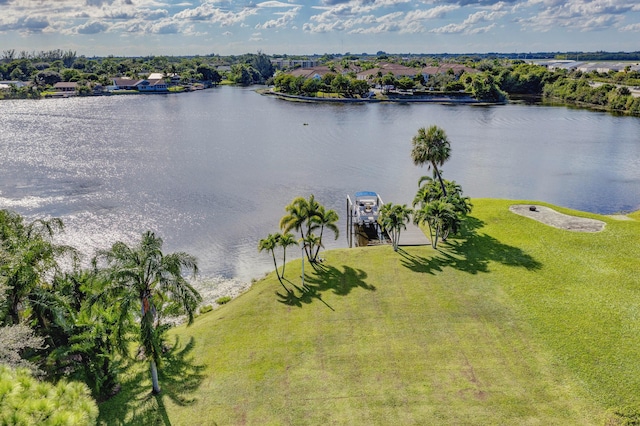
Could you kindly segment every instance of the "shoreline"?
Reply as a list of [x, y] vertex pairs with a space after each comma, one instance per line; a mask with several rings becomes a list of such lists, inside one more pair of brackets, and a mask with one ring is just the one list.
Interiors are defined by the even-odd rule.
[[266, 89], [258, 89], [254, 92], [264, 96], [269, 96], [286, 101], [297, 102], [322, 103], [418, 103], [458, 104], [479, 105], [477, 106], [489, 105], [500, 105], [505, 103], [482, 102], [475, 99], [468, 95], [456, 96], [449, 96], [440, 94], [416, 96], [409, 96], [405, 97], [401, 95], [388, 97], [384, 99], [372, 98], [331, 98], [313, 97], [287, 94]]
[[[548, 226], [575, 232], [595, 233], [603, 231], [606, 225], [604, 221], [577, 215], [576, 214], [594, 215], [604, 218], [619, 221], [634, 221], [639, 220], [632, 216], [640, 216], [640, 210], [625, 213], [609, 214], [594, 213], [562, 207], [544, 202], [501, 199], [491, 199], [490, 200], [508, 201], [512, 203], [508, 209], [512, 213], [535, 220]], [[196, 280], [192, 283], [204, 298], [199, 307], [211, 305], [214, 310], [221, 306], [214, 301], [220, 297], [228, 296], [234, 299], [251, 289], [253, 285], [275, 271], [271, 270], [259, 278], [253, 278], [248, 282], [235, 278], [211, 277]], [[325, 254], [334, 250], [342, 250], [347, 247], [325, 250]], [[570, 210], [571, 214], [562, 213], [557, 209]], [[536, 210], [530, 210], [531, 206], [535, 206]], [[291, 259], [288, 263], [295, 261]]]

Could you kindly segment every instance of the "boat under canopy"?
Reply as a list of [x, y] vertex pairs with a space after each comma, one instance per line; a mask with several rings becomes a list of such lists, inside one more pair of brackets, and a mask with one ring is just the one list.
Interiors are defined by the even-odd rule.
[[387, 242], [388, 237], [378, 222], [378, 218], [380, 209], [384, 204], [381, 198], [376, 192], [370, 191], [363, 191], [355, 193], [354, 201], [347, 195], [347, 236], [349, 243], [349, 247], [360, 246], [374, 245]]

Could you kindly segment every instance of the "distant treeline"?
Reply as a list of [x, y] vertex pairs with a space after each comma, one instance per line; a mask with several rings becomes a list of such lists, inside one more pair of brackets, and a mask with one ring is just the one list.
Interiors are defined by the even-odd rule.
[[523, 63], [515, 60], [513, 65], [504, 67], [500, 66], [494, 67], [491, 71], [499, 88], [503, 91], [512, 94], [541, 95], [548, 101], [560, 101], [572, 104], [609, 111], [636, 115], [640, 115], [640, 97], [633, 96], [630, 88], [640, 86], [640, 72], [630, 70], [629, 67], [620, 71], [601, 72], [593, 71], [586, 73], [576, 70], [557, 69], [552, 71], [542, 66]]
[[537, 59], [550, 59], [565, 60], [588, 61], [640, 61], [640, 51], [634, 52], [554, 52], [516, 53], [492, 53], [468, 55], [478, 57], [490, 59], [491, 58], [522, 59], [528, 60]]
[[584, 61], [640, 61], [640, 51], [636, 52], [572, 52], [560, 54], [561, 53], [556, 54], [555, 59], [564, 59]]
[[[306, 59], [312, 59], [324, 62], [329, 60], [349, 58], [354, 59], [362, 59], [374, 57], [395, 58], [426, 58], [449, 59], [463, 58], [482, 59], [551, 59], [589, 61], [640, 61], [640, 51], [628, 52], [608, 52], [604, 51], [590, 52], [575, 51], [561, 52], [504, 52], [470, 53], [391, 53], [379, 51], [374, 54], [365, 53], [359, 54], [355, 53], [335, 54], [326, 53], [322, 54], [298, 55], [276, 54], [266, 56], [273, 58]], [[157, 56], [131, 56], [123, 55], [91, 56], [79, 55], [74, 51], [57, 49], [46, 51], [23, 51], [17, 52], [13, 49], [6, 49], [0, 55], [0, 62], [10, 62], [16, 59], [26, 59], [37, 62], [53, 62], [60, 59], [68, 68], [79, 57], [96, 60], [107, 58], [120, 60], [129, 59], [138, 59], [144, 61], [150, 61]], [[230, 65], [236, 63], [246, 63], [252, 60], [256, 55], [251, 53], [222, 56], [214, 53], [206, 55], [160, 56], [171, 62], [178, 62], [182, 59], [201, 58], [207, 62], [217, 62], [221, 64]], [[257, 56], [264, 55], [261, 51]]]
[[[299, 95], [314, 96], [320, 92], [337, 94], [346, 97], [368, 97], [370, 86], [393, 87], [407, 91], [422, 91], [467, 92], [479, 100], [498, 102], [513, 94], [542, 95], [548, 98], [614, 111], [636, 114], [640, 114], [640, 98], [634, 96], [633, 90], [640, 85], [640, 73], [630, 65], [619, 71], [612, 70], [605, 73], [562, 70], [550, 70], [543, 66], [526, 63], [531, 58], [577, 59], [583, 61], [627, 61], [640, 60], [640, 52], [567, 52], [513, 53], [509, 54], [493, 53], [466, 55], [391, 55], [381, 51], [369, 56], [353, 54], [339, 55], [308, 56], [320, 65], [324, 65], [336, 71], [319, 79], [309, 79], [277, 74], [271, 59], [286, 57], [281, 55], [252, 54], [225, 56], [216, 55], [175, 57], [171, 56], [86, 58], [72, 51], [54, 50], [28, 53], [5, 50], [0, 57], [0, 80], [14, 80], [28, 82], [26, 86], [13, 86], [8, 90], [0, 91], [0, 98], [36, 98], [58, 82], [79, 82], [79, 94], [91, 94], [90, 88], [98, 84], [109, 85], [112, 77], [125, 76], [139, 78], [152, 72], [161, 72], [167, 76], [179, 75], [184, 83], [199, 81], [219, 82], [223, 79], [239, 85], [262, 84], [275, 85], [281, 92]], [[358, 81], [354, 71], [371, 69], [384, 61], [418, 69], [427, 66], [457, 63], [479, 71], [475, 74], [449, 72], [431, 76], [427, 79], [419, 73], [412, 77], [395, 78], [391, 73], [381, 73], [370, 81]]]

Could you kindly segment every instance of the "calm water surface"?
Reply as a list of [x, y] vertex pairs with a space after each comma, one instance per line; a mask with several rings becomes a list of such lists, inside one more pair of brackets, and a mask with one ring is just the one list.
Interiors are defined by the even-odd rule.
[[[444, 176], [460, 183], [468, 196], [539, 200], [602, 214], [640, 209], [640, 119], [558, 107], [514, 105], [487, 107], [411, 104], [332, 105], [290, 103], [261, 96], [248, 89], [225, 87], [182, 95], [130, 96], [0, 102], [0, 208], [12, 209], [31, 218], [58, 216], [67, 224], [64, 240], [89, 254], [118, 240], [134, 242], [141, 232], [151, 228], [164, 238], [166, 251], [184, 250], [197, 256], [204, 276], [249, 280], [273, 269], [269, 255], [256, 252], [257, 241], [277, 229], [284, 206], [296, 196], [314, 193], [318, 200], [344, 217], [345, 196], [360, 190], [377, 190], [385, 201], [410, 204], [420, 176], [431, 173], [413, 165], [410, 156], [411, 140], [419, 127], [435, 124], [445, 129], [452, 144], [452, 158], [444, 167]], [[344, 234], [336, 241], [328, 242], [327, 248], [347, 246]]]

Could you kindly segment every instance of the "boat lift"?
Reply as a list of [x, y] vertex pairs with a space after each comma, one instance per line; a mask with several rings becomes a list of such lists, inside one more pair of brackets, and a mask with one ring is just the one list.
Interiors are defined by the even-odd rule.
[[363, 191], [355, 194], [355, 203], [348, 194], [347, 197], [347, 236], [349, 248], [361, 246], [384, 244], [389, 242], [389, 238], [378, 222], [379, 210], [384, 204], [381, 198], [377, 193], [370, 191]]

